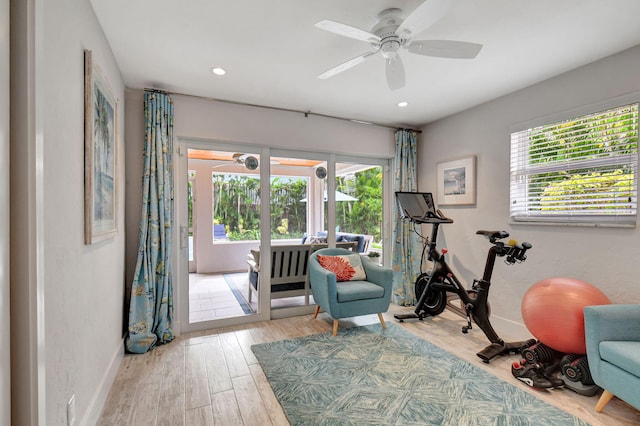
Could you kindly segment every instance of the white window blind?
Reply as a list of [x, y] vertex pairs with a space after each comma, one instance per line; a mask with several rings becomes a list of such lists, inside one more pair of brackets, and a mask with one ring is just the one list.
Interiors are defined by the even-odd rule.
[[637, 181], [638, 103], [516, 132], [511, 134], [510, 203], [510, 219], [515, 222], [538, 222], [571, 223], [635, 226], [637, 213]]

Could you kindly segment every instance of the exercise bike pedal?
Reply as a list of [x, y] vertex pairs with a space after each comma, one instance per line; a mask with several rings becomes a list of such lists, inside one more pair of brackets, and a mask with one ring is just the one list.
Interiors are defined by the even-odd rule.
[[393, 315], [395, 319], [402, 323], [406, 320], [411, 319], [417, 319], [421, 321], [423, 320], [424, 316], [418, 315], [414, 313], [400, 314], [397, 313]]
[[505, 353], [506, 347], [504, 343], [494, 342], [480, 351], [476, 354], [484, 363], [488, 363], [494, 358]]

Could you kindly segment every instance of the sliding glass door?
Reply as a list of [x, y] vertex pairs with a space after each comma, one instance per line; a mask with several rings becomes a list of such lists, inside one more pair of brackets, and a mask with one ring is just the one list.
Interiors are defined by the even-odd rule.
[[318, 246], [311, 243], [318, 242], [315, 236], [322, 231], [322, 193], [326, 177], [327, 156], [280, 150], [273, 150], [270, 159], [271, 172], [270, 185], [271, 189], [270, 230], [271, 247], [269, 255], [271, 260], [270, 291], [268, 295], [270, 302], [271, 318], [279, 318], [312, 313], [314, 306], [307, 274], [307, 261], [309, 254]]
[[267, 319], [269, 311], [261, 313], [259, 294], [251, 287], [253, 270], [249, 254], [258, 250], [260, 244], [261, 202], [260, 198], [261, 182], [261, 148], [238, 150], [238, 147], [194, 142], [182, 144], [180, 151], [185, 154], [180, 159], [178, 174], [182, 178], [177, 187], [185, 189], [184, 194], [178, 194], [178, 205], [185, 205], [181, 229], [181, 233], [188, 236], [188, 242], [182, 244], [188, 258], [186, 271], [179, 267], [178, 283], [180, 298], [179, 306], [181, 329], [186, 331], [212, 328]]
[[226, 326], [274, 318], [310, 314], [315, 307], [308, 280], [307, 260], [311, 251], [323, 246], [333, 247], [344, 242], [352, 242], [356, 251], [381, 263], [384, 258], [383, 244], [391, 229], [382, 219], [388, 217], [388, 160], [336, 156], [332, 154], [314, 153], [197, 141], [182, 141], [176, 173], [179, 177], [177, 187], [185, 189], [177, 195], [181, 248], [177, 271], [177, 283], [180, 302], [177, 309], [182, 332]]
[[336, 174], [335, 178], [336, 192], [335, 215], [337, 236], [344, 235], [352, 235], [363, 236], [364, 240], [359, 242], [358, 251], [376, 261], [381, 261], [383, 238], [383, 198], [385, 178], [383, 165], [366, 164], [362, 161], [356, 162], [336, 162]]

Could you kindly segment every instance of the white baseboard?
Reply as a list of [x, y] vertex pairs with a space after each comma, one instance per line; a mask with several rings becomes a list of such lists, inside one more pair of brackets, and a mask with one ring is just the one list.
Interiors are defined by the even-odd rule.
[[116, 377], [120, 366], [124, 357], [124, 347], [125, 343], [123, 338], [118, 348], [111, 359], [109, 366], [105, 372], [98, 388], [95, 393], [83, 418], [79, 423], [80, 426], [94, 425], [98, 422], [107, 399], [111, 388]]

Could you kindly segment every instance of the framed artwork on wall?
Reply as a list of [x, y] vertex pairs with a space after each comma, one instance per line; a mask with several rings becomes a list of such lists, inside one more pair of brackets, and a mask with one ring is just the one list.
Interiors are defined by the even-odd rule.
[[437, 164], [437, 205], [472, 205], [476, 203], [476, 156], [472, 156], [464, 158], [443, 162]]
[[91, 51], [85, 49], [84, 54], [85, 88], [85, 168], [84, 172], [85, 186], [85, 244], [92, 244], [117, 235], [117, 169], [118, 105], [109, 84], [100, 71], [93, 63]]

